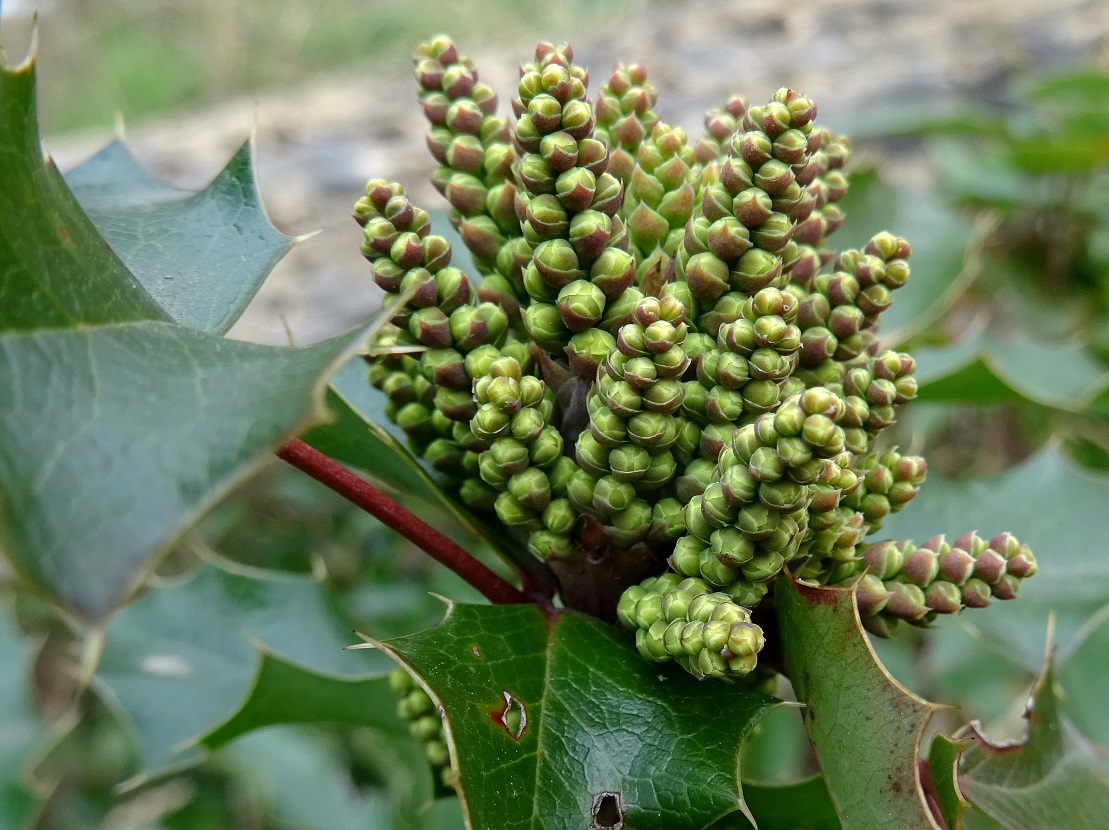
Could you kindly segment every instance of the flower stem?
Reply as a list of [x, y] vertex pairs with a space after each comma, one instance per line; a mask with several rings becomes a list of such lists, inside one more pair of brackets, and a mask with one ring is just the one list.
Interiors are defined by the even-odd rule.
[[495, 604], [519, 604], [529, 602], [529, 598], [491, 570], [458, 545], [383, 493], [341, 465], [299, 439], [292, 439], [277, 452], [278, 457], [307, 474], [372, 515], [420, 548], [433, 558], [453, 571]]

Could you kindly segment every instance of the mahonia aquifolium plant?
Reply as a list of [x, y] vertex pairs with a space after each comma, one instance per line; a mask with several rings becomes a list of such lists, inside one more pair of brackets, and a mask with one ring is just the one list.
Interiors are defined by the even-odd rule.
[[[587, 75], [567, 45], [538, 44], [533, 61], [521, 67], [512, 121], [497, 112], [497, 96], [447, 37], [437, 37], [416, 50], [415, 72], [437, 168], [431, 180], [450, 204], [450, 220], [473, 255], [480, 283], [451, 266], [451, 247], [398, 184], [372, 179], [354, 209], [375, 281], [400, 308], [374, 344], [369, 380], [388, 396], [387, 415], [407, 434], [411, 449], [445, 477], [472, 511], [494, 514], [559, 576], [564, 604], [621, 621], [647, 661], [674, 661], [694, 675], [761, 685], [775, 676], [757, 661], [765, 636], [751, 614], [770, 599], [782, 569], [817, 585], [854, 586], [867, 630], [888, 637], [900, 621], [924, 627], [940, 615], [1016, 597], [1022, 580], [1036, 573], [1034, 555], [1012, 536], [865, 542], [917, 494], [927, 472], [924, 459], [878, 447], [877, 437], [917, 393], [912, 357], [879, 347], [878, 320], [909, 276], [909, 243], [883, 231], [858, 250], [833, 250], [827, 240], [842, 223], [849, 142], [815, 125], [816, 104], [792, 89], [781, 89], [763, 106], [736, 97], [706, 115], [706, 133], [694, 143], [655, 113], [656, 93], [640, 66], [618, 66], [591, 102]], [[412, 718], [426, 726], [429, 753], [446, 758], [430, 712], [412, 702]]]

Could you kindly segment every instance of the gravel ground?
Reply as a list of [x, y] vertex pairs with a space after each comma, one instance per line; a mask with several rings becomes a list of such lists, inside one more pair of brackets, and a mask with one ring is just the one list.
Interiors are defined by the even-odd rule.
[[[997, 105], [1015, 74], [1063, 69], [1086, 61], [1109, 65], [1109, 9], [1103, 0], [939, 0], [931, 4], [884, 0], [814, 0], [808, 3], [755, 0], [732, 2], [643, 0], [634, 19], [618, 20], [574, 43], [578, 60], [592, 68], [595, 88], [617, 59], [645, 63], [660, 93], [659, 109], [665, 119], [699, 135], [702, 112], [737, 91], [759, 101], [784, 84], [800, 89], [819, 103], [823, 125], [858, 134], [875, 112], [945, 109], [968, 100]], [[423, 145], [425, 129], [407, 66], [388, 73], [317, 80], [307, 87], [237, 100], [129, 132], [126, 139], [138, 157], [157, 174], [179, 185], [201, 186], [253, 130], [261, 190], [274, 224], [287, 233], [322, 232], [298, 245], [276, 269], [233, 331], [234, 337], [261, 342], [287, 343], [286, 324], [299, 344], [315, 341], [350, 328], [379, 306], [380, 296], [358, 251], [360, 233], [348, 215], [367, 177], [382, 176], [403, 182], [418, 203], [433, 210], [443, 203], [426, 181], [434, 166]], [[530, 43], [509, 50], [494, 44], [461, 44], [506, 102], [513, 90], [516, 64], [530, 56]], [[64, 171], [92, 153], [111, 136], [98, 134], [47, 139], [46, 144]]]

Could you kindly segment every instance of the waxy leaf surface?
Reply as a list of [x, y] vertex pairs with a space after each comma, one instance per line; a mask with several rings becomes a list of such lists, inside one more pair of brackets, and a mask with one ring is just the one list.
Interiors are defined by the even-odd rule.
[[777, 702], [773, 698], [720, 683], [699, 682], [677, 667], [647, 663], [636, 653], [630, 636], [599, 621], [569, 612], [547, 615], [535, 606], [452, 605], [443, 621], [431, 630], [377, 644], [409, 666], [443, 708], [464, 802], [473, 828], [570, 828], [622, 826], [640, 828], [700, 828], [743, 806], [739, 775], [740, 743], [756, 721]]

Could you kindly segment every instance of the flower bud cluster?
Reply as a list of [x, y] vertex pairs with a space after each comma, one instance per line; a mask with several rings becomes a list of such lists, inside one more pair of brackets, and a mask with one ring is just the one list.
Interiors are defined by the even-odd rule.
[[535, 63], [523, 69], [513, 107], [518, 117], [514, 135], [521, 155], [515, 171], [521, 186], [516, 205], [524, 240], [531, 248], [531, 257], [523, 272], [524, 287], [532, 303], [524, 310], [524, 325], [532, 340], [554, 357], [561, 358], [571, 338], [597, 326], [610, 303], [616, 302], [635, 279], [636, 263], [628, 248], [627, 233], [618, 212], [622, 197], [622, 183], [607, 170], [609, 155], [606, 144], [594, 137], [595, 115], [585, 96], [585, 73], [572, 63], [572, 49], [544, 43], [537, 48]]
[[807, 289], [820, 268], [835, 256], [826, 244], [826, 239], [842, 225], [845, 216], [837, 204], [847, 193], [848, 183], [843, 168], [850, 154], [850, 142], [844, 136], [836, 136], [822, 128], [817, 131], [820, 137], [820, 146], [811, 156], [818, 170], [817, 175], [805, 188], [814, 200], [813, 210], [807, 219], [799, 222], [794, 234], [794, 240], [798, 246], [798, 255], [788, 268], [791, 281]]
[[411, 735], [423, 745], [425, 755], [436, 777], [445, 787], [453, 789], [457, 786], [457, 774], [452, 767], [449, 749], [445, 736], [442, 720], [437, 706], [433, 700], [422, 688], [418, 686], [406, 670], [398, 667], [389, 674], [390, 685], [400, 698], [397, 707], [397, 715], [408, 724]]
[[650, 273], [653, 278], [649, 282], [659, 282], [668, 272], [670, 261], [682, 243], [685, 227], [696, 207], [700, 168], [695, 162], [683, 130], [658, 123], [638, 147], [635, 164], [627, 179], [622, 212], [626, 218], [631, 250], [639, 263], [637, 280], [642, 286]]
[[572, 478], [568, 496], [576, 510], [599, 518], [615, 546], [627, 548], [643, 540], [651, 529], [655, 508], [659, 511], [659, 531], [667, 528], [666, 514], [676, 513], [674, 500], [650, 502], [673, 479], [679, 466], [674, 451], [686, 426], [680, 412], [685, 393], [680, 378], [691, 363], [682, 346], [687, 332], [682, 304], [673, 297], [645, 297], [635, 305], [631, 320], [619, 329], [616, 342], [599, 369], [587, 405], [589, 426], [579, 434], [574, 451], [579, 468]]
[[483, 482], [497, 492], [493, 507], [498, 517], [506, 526], [528, 532], [531, 553], [543, 559], [565, 556], [571, 548], [570, 536], [576, 517], [565, 494], [576, 466], [563, 452], [563, 438], [550, 421], [555, 407], [553, 397], [542, 380], [525, 372], [526, 366], [515, 358], [505, 356], [492, 361], [483, 377], [474, 382], [474, 396], [480, 407], [469, 426], [473, 437], [487, 446], [478, 456], [478, 472]]
[[853, 582], [859, 573], [865, 570], [857, 585], [856, 593], [860, 614], [869, 631], [887, 637], [899, 620], [915, 625], [928, 625], [940, 614], [953, 614], [965, 607], [979, 608], [988, 606], [992, 598], [1004, 600], [1017, 598], [1022, 580], [1035, 574], [1037, 567], [1033, 553], [1010, 533], [1003, 533], [988, 541], [969, 531], [948, 544], [941, 534], [916, 547], [912, 542], [880, 542], [866, 547], [860, 560], [853, 564], [856, 573], [845, 580]]
[[516, 255], [520, 230], [515, 213], [516, 186], [510, 173], [516, 158], [508, 119], [496, 114], [497, 96], [490, 86], [481, 82], [470, 58], [460, 55], [455, 43], [441, 35], [418, 47], [414, 60], [420, 100], [431, 128], [426, 140], [430, 152], [440, 165], [431, 181], [451, 204], [450, 220], [473, 255], [474, 265], [485, 277], [479, 290], [483, 299], [499, 300], [511, 308], [523, 297], [522, 268], [526, 261]]
[[757, 658], [765, 643], [762, 629], [751, 621], [749, 610], [733, 601], [727, 594], [715, 591], [703, 580], [666, 574], [660, 577], [648, 579], [624, 592], [616, 611], [622, 623], [636, 632], [636, 647], [643, 657], [654, 662], [674, 661], [699, 678], [710, 677], [732, 679], [748, 676], [756, 668]]
[[653, 108], [657, 100], [657, 91], [647, 79], [646, 68], [636, 64], [617, 66], [609, 79], [601, 89], [594, 104], [596, 120], [595, 138], [607, 143], [609, 150], [608, 172], [626, 186], [636, 163], [638, 148], [658, 124], [659, 118]]
[[925, 626], [937, 615], [1016, 596], [1020, 581], [1036, 572], [1031, 552], [1007, 534], [986, 542], [969, 533], [954, 542], [868, 544], [865, 538], [916, 495], [927, 471], [923, 459], [877, 449], [876, 439], [917, 391], [912, 357], [878, 348], [878, 321], [908, 277], [909, 243], [880, 232], [862, 249], [832, 253], [826, 240], [841, 224], [848, 142], [814, 125], [815, 104], [783, 88], [763, 107], [736, 98], [706, 117], [707, 134], [691, 149], [682, 131], [657, 122], [653, 91], [640, 67], [618, 67], [593, 106], [586, 100], [587, 72], [574, 64], [571, 48], [542, 42], [519, 76], [510, 148], [492, 95], [447, 38], [435, 38], [416, 54], [421, 100], [433, 128], [428, 143], [441, 166], [434, 177], [485, 279], [478, 291], [450, 263], [450, 249], [396, 185], [374, 179], [355, 209], [377, 285], [405, 302], [374, 344], [369, 377], [389, 397], [385, 413], [405, 430], [415, 451], [447, 476], [467, 507], [491, 512], [562, 579], [566, 605], [608, 597], [656, 568], [667, 572], [625, 589], [617, 611], [647, 660], [674, 661], [698, 677], [765, 679], [773, 673], [755, 666], [764, 641], [749, 612], [769, 595], [781, 570], [822, 585], [857, 585], [860, 609], [871, 630], [886, 634], [898, 619]]

